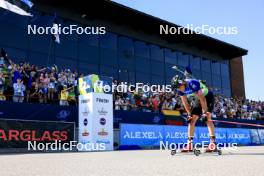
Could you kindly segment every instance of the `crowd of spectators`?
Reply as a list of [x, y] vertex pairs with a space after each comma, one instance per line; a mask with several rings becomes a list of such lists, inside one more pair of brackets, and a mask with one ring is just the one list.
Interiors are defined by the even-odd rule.
[[[184, 114], [184, 108], [179, 97], [173, 93], [153, 93], [155, 94], [147, 93], [149, 94], [134, 92], [130, 92], [126, 93], [115, 93], [114, 98], [115, 99], [114, 104], [116, 110], [127, 110], [149, 112], [160, 112], [163, 110], [177, 110]], [[259, 101], [255, 101], [245, 100], [241, 98], [227, 98], [220, 95], [215, 95], [215, 102], [214, 107], [213, 118], [221, 118], [219, 117], [227, 118], [231, 118], [248, 119], [253, 120], [264, 119], [264, 102]]]
[[77, 104], [77, 78], [81, 76], [76, 71], [72, 71], [68, 69], [59, 70], [55, 64], [51, 67], [44, 67], [40, 68], [34, 65], [30, 65], [29, 63], [23, 62], [17, 64], [8, 59], [4, 57], [0, 57], [0, 100], [4, 101], [7, 100], [20, 103], [24, 102], [35, 103], [33, 102], [44, 103], [58, 103], [61, 105]]
[[[37, 103], [50, 103], [59, 104], [62, 106], [77, 105], [78, 85], [77, 78], [84, 76], [76, 71], [65, 69], [59, 70], [56, 65], [49, 67], [40, 67], [24, 62], [16, 64], [2, 54], [0, 58], [0, 101], [10, 101], [22, 103], [22, 102]], [[162, 92], [158, 93], [148, 92], [150, 93], [137, 92], [133, 91], [131, 92], [121, 93], [114, 91], [114, 109], [117, 110], [152, 112], [160, 112], [163, 110], [177, 110], [183, 113], [184, 109], [183, 106], [178, 96], [174, 92], [166, 93]], [[215, 104], [213, 117], [235, 118], [248, 119], [263, 119], [264, 115], [264, 102], [259, 102], [246, 100], [239, 98], [226, 98], [217, 94], [215, 97]], [[114, 84], [118, 84], [118, 82], [114, 80]]]
[[260, 119], [264, 119], [264, 102], [258, 101], [245, 100], [241, 98], [225, 98], [221, 96], [216, 96], [215, 100], [215, 104], [214, 113], [215, 117], [233, 118], [246, 119], [253, 119], [251, 120]]

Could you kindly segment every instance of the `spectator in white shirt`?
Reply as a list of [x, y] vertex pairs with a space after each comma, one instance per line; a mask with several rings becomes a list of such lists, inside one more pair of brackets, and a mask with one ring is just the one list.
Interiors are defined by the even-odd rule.
[[13, 97], [13, 101], [16, 102], [22, 103], [24, 100], [24, 95], [25, 87], [23, 83], [23, 81], [21, 81], [21, 78], [17, 78], [17, 82], [13, 84], [14, 93]]
[[121, 97], [119, 96], [117, 96], [117, 99], [115, 101], [115, 110], [121, 110], [121, 106], [123, 105], [123, 101]]

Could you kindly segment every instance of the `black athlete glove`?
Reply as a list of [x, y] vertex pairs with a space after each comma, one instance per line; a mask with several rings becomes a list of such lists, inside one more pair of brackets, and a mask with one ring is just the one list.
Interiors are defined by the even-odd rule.
[[207, 115], [208, 114], [204, 113], [201, 115], [200, 121], [204, 122], [204, 124], [207, 120]]
[[185, 117], [184, 118], [187, 123], [190, 123], [192, 118], [192, 116], [190, 115], [188, 115]]

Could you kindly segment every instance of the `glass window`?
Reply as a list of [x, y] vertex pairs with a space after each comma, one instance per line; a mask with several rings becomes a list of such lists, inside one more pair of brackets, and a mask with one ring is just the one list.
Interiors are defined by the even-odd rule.
[[0, 21], [2, 22], [6, 22], [6, 17], [9, 12], [6, 10], [2, 8], [0, 8]]
[[46, 54], [46, 53], [50, 52], [54, 52], [54, 42], [52, 40], [50, 35], [31, 35], [30, 37], [29, 35], [30, 43], [30, 50], [37, 51], [41, 52]]
[[55, 59], [55, 63], [58, 67], [58, 68], [62, 69], [66, 69], [77, 70], [77, 61], [75, 60], [73, 60], [65, 58], [60, 57], [56, 57]]
[[160, 75], [163, 76], [164, 74], [164, 63], [163, 62], [151, 61], [151, 73], [156, 75]]
[[212, 86], [212, 78], [211, 74], [206, 72], [202, 72], [202, 80], [205, 80], [206, 81], [206, 85], [208, 86]]
[[[10, 24], [16, 27], [22, 28], [26, 28], [27, 26], [28, 20], [32, 17], [29, 17], [18, 15], [14, 13], [10, 12], [6, 10], [3, 10], [1, 7], [0, 12], [0, 21], [3, 21], [5, 25], [8, 24]], [[2, 25], [1, 26], [2, 28]]]
[[106, 48], [116, 50], [117, 48], [117, 35], [107, 31], [106, 34], [102, 35], [100, 35], [100, 44], [101, 48]]
[[222, 76], [222, 88], [225, 88], [230, 89], [230, 80], [228, 76]]
[[231, 90], [229, 89], [223, 89], [223, 94], [228, 97], [231, 97]]
[[[51, 26], [50, 27], [53, 25], [54, 18], [54, 15], [51, 15], [45, 14], [41, 12], [36, 12], [38, 13], [34, 13], [34, 17], [32, 18], [30, 18], [29, 24], [33, 25], [31, 26], [35, 25], [45, 27]], [[62, 21], [58, 16], [57, 18], [58, 21], [61, 25]]]
[[193, 69], [192, 72], [194, 73], [192, 73], [195, 78], [198, 79], [202, 79], [201, 72], [201, 70]]
[[103, 65], [101, 65], [100, 68], [100, 75], [105, 76], [112, 77], [113, 79], [117, 79], [118, 75], [117, 72], [119, 71], [115, 68]]
[[172, 77], [166, 77], [165, 83], [166, 85], [170, 85], [171, 83], [171, 81]]
[[51, 57], [48, 59], [48, 55], [47, 54], [43, 54], [35, 52], [29, 52], [29, 54], [28, 61], [32, 64], [39, 66], [45, 66], [49, 63], [47, 63], [48, 61], [49, 59], [49, 61], [54, 60], [54, 56], [49, 56]]
[[125, 82], [132, 83], [134, 84], [135, 82], [135, 72], [127, 70], [118, 70], [118, 80]]
[[78, 42], [78, 36], [77, 35], [79, 34], [74, 33], [72, 34], [67, 35], [61, 34], [59, 35], [60, 39], [60, 43], [64, 43], [66, 41], [64, 40], [74, 42]]
[[229, 61], [227, 60], [223, 60], [222, 63], [227, 64], [229, 64]]
[[212, 73], [215, 74], [220, 75], [220, 63], [216, 61], [212, 61], [212, 65], [211, 63], [212, 67]]
[[189, 56], [191, 55], [180, 53], [182, 52], [177, 52], [178, 60], [178, 66], [183, 66], [185, 69], [186, 65], [187, 67], [189, 63]]
[[154, 60], [164, 62], [164, 57], [163, 50], [158, 46], [154, 45], [150, 45], [151, 53], [151, 59]]
[[150, 74], [142, 73], [140, 72], [136, 72], [136, 79], [137, 83], [144, 83], [145, 84], [150, 83]]
[[165, 83], [164, 77], [160, 76], [152, 75], [151, 78], [151, 84], [154, 85], [154, 84], [157, 85], [164, 85]]
[[211, 61], [203, 58], [201, 61], [202, 71], [204, 71], [210, 73], [211, 73]]
[[174, 64], [167, 64], [166, 62], [165, 67], [166, 77], [167, 77], [171, 78], [177, 74], [178, 74], [173, 68], [172, 70], [172, 66], [174, 66]]
[[164, 49], [165, 55], [165, 63], [169, 63], [175, 65], [177, 64], [177, 60], [176, 53], [171, 51], [170, 49]]
[[73, 41], [65, 40], [61, 40], [61, 42], [62, 43], [58, 44], [52, 41], [55, 46], [55, 50], [54, 51], [56, 56], [58, 56], [74, 58], [76, 59], [77, 57], [77, 42]]
[[149, 45], [146, 44], [146, 43], [139, 41], [135, 41], [134, 44], [134, 48], [135, 56], [143, 57], [148, 58], [150, 57], [150, 52]]
[[140, 71], [146, 73], [150, 73], [150, 59], [139, 57], [135, 57], [136, 65], [136, 71]]
[[128, 82], [134, 84], [136, 83], [135, 78], [135, 74], [137, 73], [133, 72], [129, 72], [129, 78]]
[[100, 64], [106, 65], [114, 67], [117, 67], [117, 52], [114, 50], [101, 48], [100, 50], [101, 52], [100, 51], [100, 55], [101, 61], [100, 59]]
[[133, 56], [132, 57], [128, 57], [125, 55], [119, 53], [118, 59], [119, 61], [119, 69], [126, 69], [130, 71], [134, 71], [135, 69], [135, 65], [133, 64], [135, 64]]
[[193, 70], [194, 69], [200, 70], [201, 64], [200, 66], [201, 62], [200, 64], [201, 60], [201, 58], [200, 57], [190, 56], [190, 64]]
[[99, 36], [97, 35], [93, 35], [81, 34], [83, 35], [79, 35], [79, 42], [81, 43], [80, 45], [86, 44], [90, 46], [98, 46], [99, 42]]
[[221, 81], [221, 77], [219, 75], [215, 74], [213, 74], [212, 77], [213, 84], [212, 85], [214, 88], [221, 89], [221, 84], [222, 86]]
[[5, 24], [1, 24], [0, 31], [1, 34], [0, 39], [0, 44], [1, 44], [18, 48], [27, 49], [28, 45], [28, 37], [27, 30], [25, 29], [18, 28], [13, 25]]
[[202, 58], [204, 59], [201, 60], [202, 72], [202, 79], [205, 80], [207, 85], [211, 87], [213, 85], [212, 81], [211, 68], [211, 61], [207, 59]]
[[18, 63], [16, 62], [25, 61], [29, 60], [27, 58], [27, 52], [24, 50], [17, 49], [13, 48], [5, 48], [7, 47], [4, 48], [7, 53], [12, 60], [12, 61]]
[[229, 65], [226, 63], [221, 63], [221, 75], [224, 76], [229, 76]]
[[88, 46], [86, 45], [81, 45], [83, 46], [79, 46], [79, 59], [80, 61], [92, 64], [98, 64], [99, 62], [99, 48], [95, 47]]
[[133, 40], [129, 38], [120, 36], [118, 39], [118, 47], [119, 53], [128, 56], [126, 57], [132, 56], [134, 55], [134, 51]]
[[89, 64], [84, 62], [80, 62], [79, 65], [79, 72], [85, 74], [85, 75], [88, 74], [99, 74], [99, 66], [94, 64]]

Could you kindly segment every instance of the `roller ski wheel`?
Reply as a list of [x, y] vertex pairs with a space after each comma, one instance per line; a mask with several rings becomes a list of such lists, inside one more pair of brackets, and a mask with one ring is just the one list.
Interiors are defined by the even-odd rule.
[[199, 156], [201, 153], [201, 151], [197, 149], [194, 149], [193, 151], [195, 156]]
[[222, 150], [221, 149], [217, 149], [217, 151], [218, 155], [222, 155]]
[[171, 150], [171, 155], [173, 156], [177, 153], [176, 150]]

